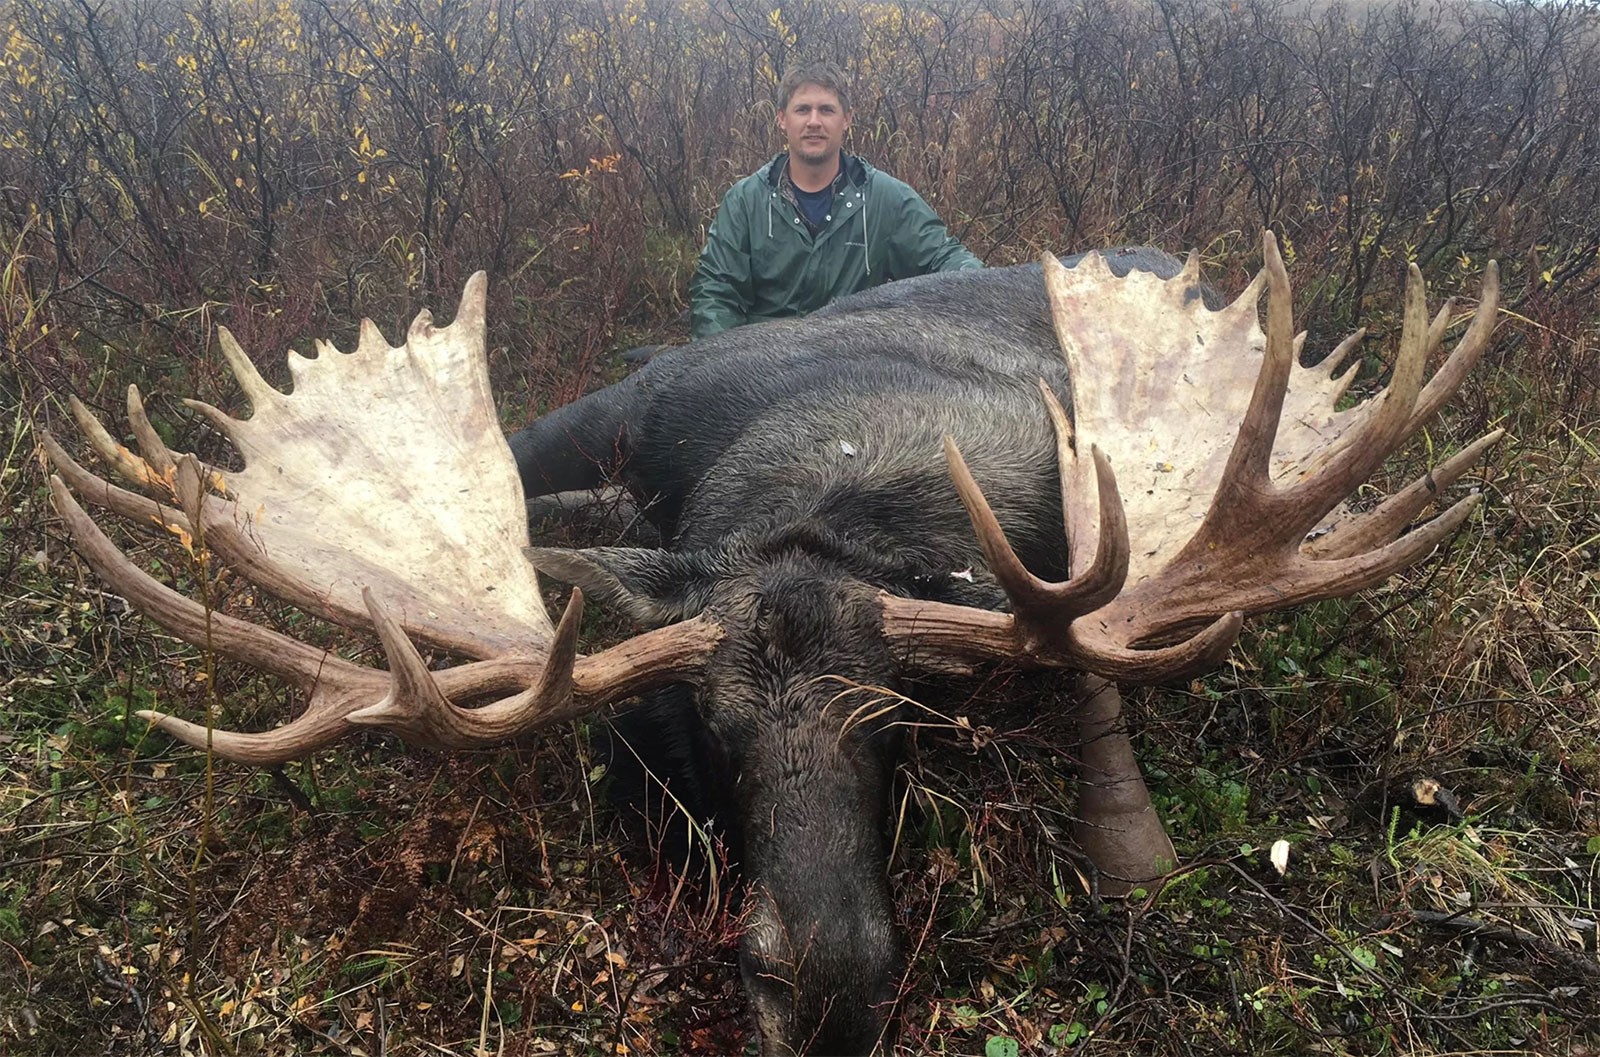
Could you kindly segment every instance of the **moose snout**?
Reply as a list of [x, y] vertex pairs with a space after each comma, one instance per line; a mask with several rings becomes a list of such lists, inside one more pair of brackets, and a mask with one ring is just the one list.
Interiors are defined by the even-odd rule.
[[890, 920], [887, 902], [847, 884], [840, 889], [812, 892], [816, 899], [790, 892], [783, 906], [765, 890], [758, 888], [740, 949], [741, 974], [761, 1038], [762, 1053], [768, 1057], [795, 1057], [799, 1055], [867, 1055], [880, 1053], [902, 966], [898, 938]]

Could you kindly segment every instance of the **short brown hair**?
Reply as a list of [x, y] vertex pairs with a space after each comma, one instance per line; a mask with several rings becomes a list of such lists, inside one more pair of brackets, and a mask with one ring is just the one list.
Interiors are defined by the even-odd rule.
[[814, 61], [791, 67], [785, 73], [778, 86], [776, 98], [779, 110], [785, 110], [792, 96], [803, 86], [812, 85], [828, 90], [837, 96], [842, 112], [849, 113], [851, 109], [848, 83], [842, 70], [830, 61]]

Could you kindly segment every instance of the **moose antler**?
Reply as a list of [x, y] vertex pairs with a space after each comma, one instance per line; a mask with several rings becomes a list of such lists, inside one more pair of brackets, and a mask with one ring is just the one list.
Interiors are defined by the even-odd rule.
[[[425, 310], [413, 322], [404, 345], [391, 348], [371, 321], [363, 321], [358, 348], [348, 356], [322, 341], [315, 359], [288, 354], [295, 391], [286, 395], [267, 384], [226, 329], [220, 346], [255, 414], [242, 422], [198, 401], [187, 401], [214, 421], [245, 458], [245, 469], [226, 473], [168, 450], [148, 420], [137, 390], [130, 387], [127, 412], [140, 455], [123, 446], [75, 399], [73, 415], [102, 459], [147, 494], [115, 487], [82, 467], [48, 434], [42, 442], [59, 475], [51, 481], [54, 502], [80, 552], [105, 582], [175, 635], [276, 675], [309, 695], [307, 711], [287, 725], [257, 735], [210, 729], [158, 712], [139, 713], [181, 740], [243, 763], [267, 764], [303, 755], [363, 725], [387, 727], [412, 742], [443, 747], [479, 745], [566, 720], [665, 681], [691, 679], [720, 631], [708, 620], [689, 621], [636, 637], [593, 657], [579, 657], [575, 648], [584, 600], [577, 590], [558, 624], [552, 625], [523, 550], [529, 542], [520, 482], [491, 401], [485, 353], [486, 276], [479, 272], [468, 281], [453, 324], [440, 329]], [[72, 492], [132, 522], [157, 525], [207, 560], [213, 555], [245, 578], [305, 611], [349, 627], [377, 632], [389, 670], [368, 669], [257, 625], [216, 612], [155, 581], [122, 554], [76, 501]], [[415, 641], [472, 658], [475, 662], [437, 671], [428, 670]]]
[[[1366, 515], [1351, 515], [1340, 506], [1401, 443], [1430, 420], [1481, 356], [1494, 325], [1498, 293], [1497, 267], [1489, 263], [1477, 311], [1454, 351], [1424, 388], [1423, 366], [1441, 344], [1452, 315], [1449, 303], [1430, 322], [1421, 272], [1411, 266], [1398, 356], [1390, 383], [1383, 393], [1346, 410], [1336, 408], [1355, 372], [1333, 373], [1364, 333], [1357, 331], [1315, 368], [1299, 366], [1289, 281], [1271, 232], [1263, 238], [1264, 267], [1238, 300], [1216, 312], [1204, 308], [1194, 291], [1199, 280], [1197, 257], [1170, 281], [1138, 270], [1118, 280], [1097, 254], [1070, 271], [1047, 255], [1045, 273], [1056, 333], [1072, 377], [1072, 423], [1046, 388], [1044, 398], [1055, 423], [1071, 569], [1084, 570], [1064, 585], [1042, 585], [1021, 567], [953, 444], [946, 443], [951, 471], [990, 565], [1012, 602], [1014, 616], [904, 599], [885, 599], [885, 632], [916, 644], [917, 653], [981, 657], [1022, 656], [1044, 664], [1078, 667], [1121, 681], [1157, 681], [1218, 662], [1236, 638], [1245, 615], [1357, 592], [1424, 558], [1465, 519], [1480, 498], [1472, 494], [1403, 537], [1405, 526], [1502, 434], [1490, 433]], [[1268, 294], [1267, 331], [1260, 329], [1257, 305], [1263, 290]]]

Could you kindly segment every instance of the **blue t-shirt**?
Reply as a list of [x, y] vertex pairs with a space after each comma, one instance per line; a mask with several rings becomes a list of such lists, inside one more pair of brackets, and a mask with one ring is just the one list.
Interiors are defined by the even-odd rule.
[[830, 184], [821, 190], [813, 192], [802, 190], [797, 186], [793, 186], [797, 204], [803, 216], [814, 233], [825, 226], [835, 195], [834, 185]]

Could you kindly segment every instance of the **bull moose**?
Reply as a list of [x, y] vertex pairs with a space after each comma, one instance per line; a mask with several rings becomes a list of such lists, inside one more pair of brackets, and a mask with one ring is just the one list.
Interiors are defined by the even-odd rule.
[[[304, 755], [362, 727], [381, 727], [422, 746], [475, 747], [595, 712], [648, 691], [674, 688], [728, 794], [749, 904], [738, 957], [765, 1053], [866, 1053], [883, 1044], [901, 963], [887, 873], [886, 806], [898, 748], [894, 707], [859, 708], [838, 682], [895, 690], [910, 676], [996, 662], [1080, 671], [1084, 771], [1079, 838], [1109, 890], [1157, 875], [1173, 857], [1120, 726], [1117, 685], [1162, 681], [1219, 663], [1248, 615], [1356, 592], [1425, 557], [1469, 516], [1475, 495], [1405, 530], [1499, 435], [1487, 435], [1372, 509], [1355, 512], [1344, 501], [1448, 400], [1486, 347], [1496, 318], [1497, 270], [1489, 264], [1477, 309], [1453, 351], [1424, 385], [1425, 366], [1456, 319], [1448, 305], [1430, 319], [1421, 274], [1412, 266], [1392, 379], [1378, 396], [1340, 408], [1354, 371], [1335, 373], [1360, 331], [1312, 368], [1301, 365], [1287, 273], [1269, 232], [1260, 271], [1239, 298], [1222, 305], [1200, 281], [1199, 265], [1144, 251], [916, 279], [854, 296], [807, 318], [744, 328], [659, 355], [629, 378], [553, 413], [507, 441], [499, 427], [485, 361], [485, 275], [470, 278], [451, 326], [421, 313], [396, 348], [368, 320], [351, 355], [320, 342], [314, 359], [289, 353], [292, 395], [267, 385], [225, 329], [220, 345], [254, 414], [243, 421], [196, 402], [242, 454], [244, 469], [227, 471], [166, 449], [130, 388], [131, 452], [74, 400], [74, 413], [92, 445], [139, 493], [95, 477], [47, 435], [54, 503], [83, 556], [103, 580], [172, 633], [275, 675], [306, 694], [305, 711], [273, 731], [240, 734], [157, 713], [140, 713], [174, 737], [242, 764], [265, 765]], [[288, 604], [380, 638], [388, 670], [369, 668], [207, 607], [165, 586], [128, 561], [73, 498], [182, 536]], [[530, 548], [523, 493], [585, 486], [616, 477], [647, 503], [668, 547]], [[585, 597], [620, 607], [650, 629], [593, 654], [577, 650]], [[546, 614], [535, 569], [575, 586], [559, 620]], [[464, 661], [431, 669], [419, 645]]]

